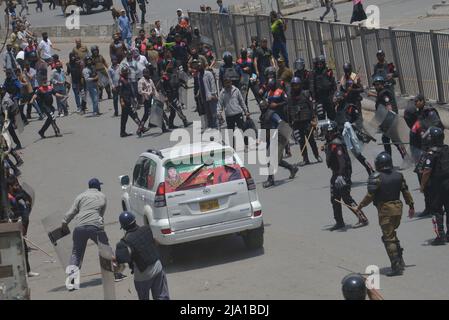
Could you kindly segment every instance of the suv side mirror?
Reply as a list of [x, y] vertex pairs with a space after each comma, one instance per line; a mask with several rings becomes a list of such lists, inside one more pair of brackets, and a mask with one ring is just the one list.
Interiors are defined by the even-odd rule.
[[125, 190], [130, 184], [130, 179], [128, 175], [121, 175], [123, 176], [119, 176], [120, 184], [123, 190]]

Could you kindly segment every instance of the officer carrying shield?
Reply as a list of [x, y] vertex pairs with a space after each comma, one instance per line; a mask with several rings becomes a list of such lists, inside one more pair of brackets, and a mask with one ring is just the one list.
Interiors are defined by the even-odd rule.
[[[437, 237], [431, 243], [431, 245], [444, 245], [449, 239], [449, 223], [447, 214], [449, 209], [449, 146], [444, 144], [444, 132], [441, 128], [435, 127], [430, 127], [423, 136], [430, 147], [425, 156], [424, 167], [421, 180], [421, 193], [427, 190], [432, 194], [431, 211], [434, 216], [434, 221], [436, 228]], [[446, 212], [446, 226], [447, 234], [444, 230], [444, 216], [443, 205]]]
[[[331, 201], [336, 222], [336, 224], [329, 230], [332, 231], [342, 229], [346, 226], [345, 225], [342, 214], [342, 208], [341, 199], [343, 199], [344, 203], [350, 207], [356, 208], [357, 204], [351, 196], [351, 183], [352, 167], [350, 158], [347, 149], [340, 136], [337, 125], [333, 120], [324, 128], [326, 143], [324, 147], [323, 147], [326, 154], [326, 160], [327, 166], [332, 170], [332, 176], [330, 181], [331, 187]], [[352, 211], [358, 216], [359, 220], [357, 224], [353, 226], [353, 229], [367, 225], [368, 221], [362, 211], [360, 209], [356, 212]]]
[[409, 217], [414, 217], [414, 202], [404, 178], [400, 172], [393, 170], [392, 158], [388, 153], [382, 152], [376, 157], [375, 162], [376, 172], [369, 177], [368, 184], [368, 192], [357, 208], [361, 209], [372, 202], [377, 208], [379, 216], [379, 223], [383, 234], [382, 239], [391, 262], [391, 272], [386, 276], [393, 276], [402, 275], [405, 265], [403, 258], [403, 252], [396, 234], [396, 230], [399, 226], [401, 221], [403, 204], [400, 198], [401, 191], [406, 203], [409, 207]]

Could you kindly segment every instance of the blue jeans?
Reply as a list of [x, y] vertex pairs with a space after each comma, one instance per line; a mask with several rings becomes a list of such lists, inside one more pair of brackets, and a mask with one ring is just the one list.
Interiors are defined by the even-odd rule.
[[72, 83], [72, 88], [74, 95], [75, 100], [77, 109], [79, 112], [81, 109], [81, 96], [80, 98], [81, 85], [77, 83]]
[[217, 107], [218, 101], [207, 101], [206, 106], [206, 117], [207, 115], [208, 128], [218, 128], [217, 117]]
[[275, 40], [273, 43], [272, 47], [273, 57], [277, 60], [280, 56], [281, 53], [284, 58], [287, 67], [289, 67], [289, 62], [287, 48], [285, 43], [281, 41]]
[[95, 113], [99, 113], [98, 100], [98, 92], [97, 85], [95, 84], [90, 84], [88, 83], [86, 87], [92, 101], [93, 107], [93, 112]]
[[91, 225], [84, 225], [76, 227], [73, 231], [73, 245], [72, 254], [70, 260], [70, 264], [76, 266], [81, 269], [81, 267], [85, 252], [88, 240], [90, 239], [97, 244], [99, 239], [101, 243], [108, 244], [108, 239], [106, 233], [101, 229], [95, 226]]

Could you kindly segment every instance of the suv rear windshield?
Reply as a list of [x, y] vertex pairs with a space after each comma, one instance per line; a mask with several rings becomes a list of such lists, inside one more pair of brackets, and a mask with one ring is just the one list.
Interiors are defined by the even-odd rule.
[[189, 189], [191, 189], [224, 183], [231, 181], [243, 179], [240, 166], [237, 164], [235, 159], [232, 154], [223, 152], [221, 157], [214, 157], [208, 161], [202, 161], [212, 157], [208, 154], [200, 155], [193, 155], [188, 158], [178, 159], [175, 161], [170, 161], [165, 164], [165, 189], [166, 193]]

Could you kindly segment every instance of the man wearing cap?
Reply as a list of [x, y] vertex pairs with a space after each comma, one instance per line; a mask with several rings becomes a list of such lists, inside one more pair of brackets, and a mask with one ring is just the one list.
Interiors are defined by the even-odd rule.
[[[101, 187], [102, 183], [96, 178], [91, 178], [88, 183], [89, 189], [77, 196], [72, 206], [66, 214], [62, 222], [62, 229], [67, 230], [70, 222], [76, 217], [77, 219], [77, 225], [73, 231], [73, 245], [72, 254], [70, 260], [70, 265], [76, 265], [80, 270], [88, 240], [90, 239], [97, 244], [99, 239], [103, 243], [108, 244], [108, 239], [104, 229], [104, 216], [107, 204], [106, 197], [101, 191]], [[120, 280], [126, 277], [117, 272], [115, 280]]]
[[124, 237], [117, 243], [116, 250], [116, 262], [122, 270], [125, 263], [128, 264], [134, 276], [134, 280], [135, 288], [137, 292], [139, 300], [149, 300], [149, 294], [151, 290], [153, 300], [170, 300], [167, 279], [160, 260], [151, 229], [150, 225], [141, 226], [137, 225], [135, 217], [132, 213], [124, 211], [119, 215], [119, 220], [121, 227], [125, 232]]

